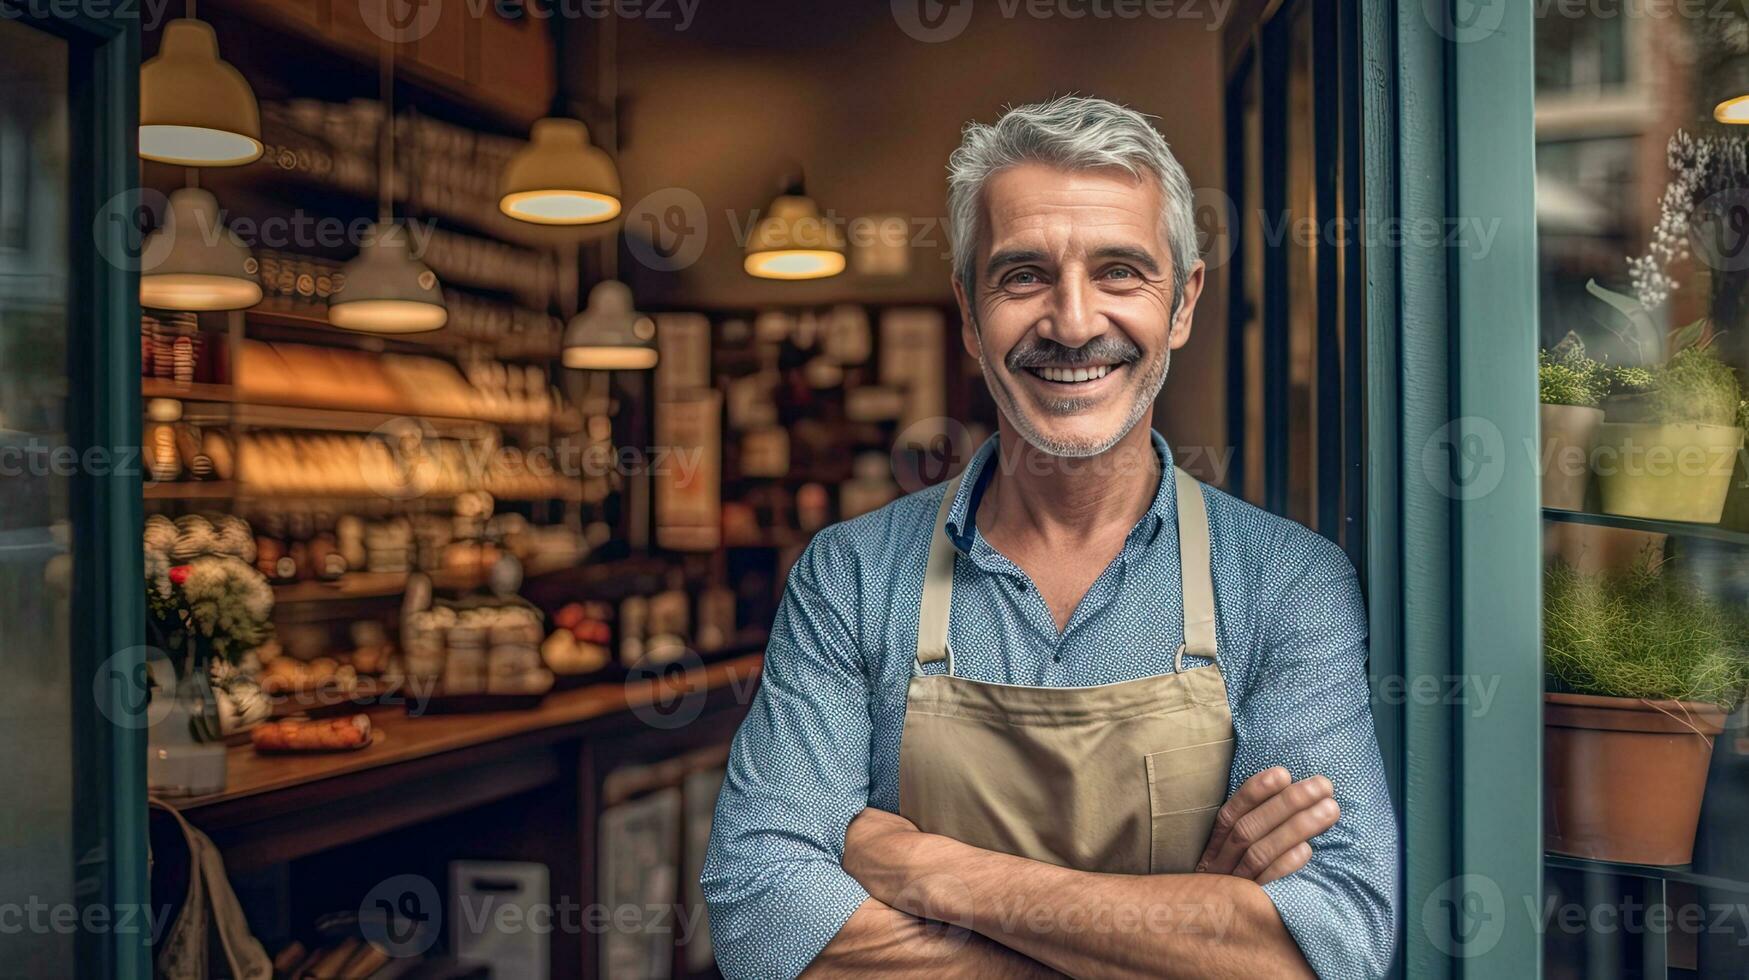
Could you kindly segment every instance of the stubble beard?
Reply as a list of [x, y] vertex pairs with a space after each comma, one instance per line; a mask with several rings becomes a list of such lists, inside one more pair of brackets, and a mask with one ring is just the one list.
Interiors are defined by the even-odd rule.
[[[1028, 413], [1019, 408], [1019, 398], [1003, 378], [997, 375], [988, 356], [980, 357], [980, 367], [987, 385], [1003, 414], [1029, 444], [1048, 456], [1062, 458], [1090, 458], [1108, 451], [1132, 431], [1138, 422], [1149, 413], [1164, 384], [1170, 367], [1171, 351], [1167, 347], [1161, 356], [1146, 364], [1146, 374], [1132, 387], [1137, 395], [1124, 421], [1108, 438], [1094, 441], [1057, 440], [1048, 437], [1034, 425]], [[1092, 399], [1069, 397], [1040, 402], [1041, 411], [1054, 416], [1071, 416], [1091, 407]]]

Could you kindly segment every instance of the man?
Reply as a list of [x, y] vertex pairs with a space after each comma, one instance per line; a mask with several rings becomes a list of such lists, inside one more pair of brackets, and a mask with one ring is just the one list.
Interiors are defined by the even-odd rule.
[[1169, 446], [1143, 422], [1164, 383], [1172, 351], [1186, 344], [1205, 272], [1196, 252], [1189, 183], [1161, 136], [1137, 113], [1098, 99], [1066, 98], [1010, 110], [994, 126], [970, 125], [949, 167], [955, 284], [966, 350], [978, 359], [1000, 412], [999, 429], [958, 478], [819, 533], [794, 567], [770, 640], [761, 688], [733, 746], [702, 878], [719, 965], [728, 977], [820, 976], [1382, 976], [1396, 936], [1397, 836], [1368, 705], [1365, 616], [1352, 566], [1323, 538], [1175, 472]]

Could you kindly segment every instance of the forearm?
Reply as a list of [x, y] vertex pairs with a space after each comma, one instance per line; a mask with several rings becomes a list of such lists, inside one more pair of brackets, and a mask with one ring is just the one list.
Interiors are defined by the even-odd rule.
[[1265, 892], [1251, 880], [1215, 874], [1119, 875], [1081, 872], [981, 849], [933, 834], [910, 864], [923, 873], [895, 899], [903, 907], [914, 903], [936, 917], [963, 923], [997, 943], [1073, 977], [1314, 977], [1313, 973]]
[[1060, 974], [1011, 949], [975, 933], [918, 918], [871, 898], [860, 906], [802, 976], [809, 978], [913, 978], [936, 980], [955, 978], [1053, 978]]

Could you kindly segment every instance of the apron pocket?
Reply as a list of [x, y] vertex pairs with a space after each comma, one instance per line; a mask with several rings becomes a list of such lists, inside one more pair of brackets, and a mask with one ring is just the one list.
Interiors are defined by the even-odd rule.
[[1192, 870], [1206, 845], [1219, 807], [1225, 802], [1235, 739], [1229, 738], [1144, 755], [1151, 818], [1150, 873], [1186, 873]]

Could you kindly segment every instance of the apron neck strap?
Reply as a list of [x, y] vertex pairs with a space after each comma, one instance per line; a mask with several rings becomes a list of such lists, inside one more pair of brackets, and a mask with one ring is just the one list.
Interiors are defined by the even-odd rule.
[[[1205, 502], [1200, 483], [1181, 468], [1174, 467], [1176, 486], [1176, 513], [1183, 596], [1183, 624], [1184, 642], [1178, 653], [1216, 658], [1215, 606], [1212, 582], [1210, 537]], [[1175, 656], [1175, 670], [1181, 667]]]
[[917, 661], [919, 665], [933, 663], [948, 657], [948, 628], [956, 550], [947, 533], [946, 521], [961, 482], [963, 473], [948, 481], [939, 507], [932, 536], [923, 584], [918, 632]]
[[[1180, 657], [1185, 654], [1216, 658], [1215, 606], [1212, 582], [1210, 537], [1205, 503], [1200, 483], [1180, 468], [1174, 467], [1177, 525], [1183, 596], [1183, 643], [1174, 659], [1174, 669], [1181, 669]], [[962, 478], [957, 476], [947, 483], [937, 514], [924, 577], [920, 606], [916, 658], [919, 666], [949, 658], [948, 634], [956, 550], [947, 533], [946, 520]]]

